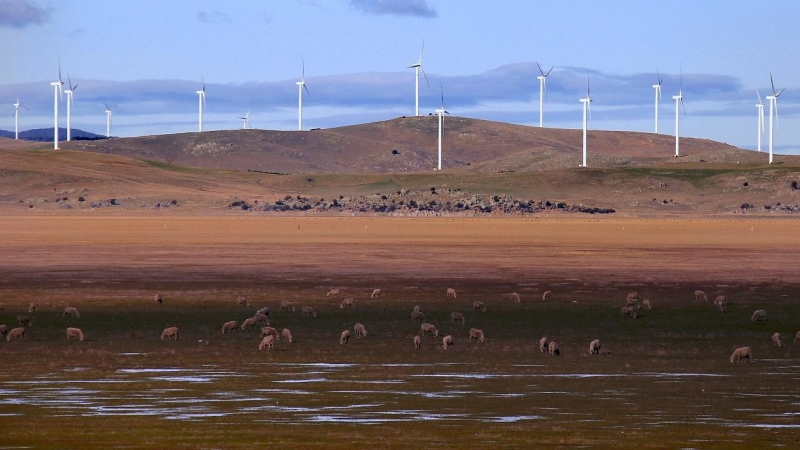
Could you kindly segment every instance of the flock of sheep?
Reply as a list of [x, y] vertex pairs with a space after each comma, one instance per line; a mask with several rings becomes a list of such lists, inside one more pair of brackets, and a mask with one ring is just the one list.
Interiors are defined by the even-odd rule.
[[[276, 328], [271, 328], [268, 307], [260, 308], [252, 317], [247, 318], [240, 324], [236, 321], [227, 321], [222, 325], [221, 333], [226, 334], [239, 330], [246, 330], [262, 325], [258, 350], [272, 350], [275, 340], [282, 340], [290, 344], [294, 341], [292, 333], [287, 327], [279, 334]], [[435, 338], [440, 337], [436, 325], [426, 322], [425, 315], [418, 305], [411, 312], [412, 321], [420, 325], [420, 333], [412, 338], [415, 349], [421, 349], [423, 336], [427, 334]], [[9, 330], [5, 324], [0, 324], [0, 335], [5, 336], [7, 341], [20, 340], [25, 336], [26, 328], [33, 324], [33, 320], [27, 315], [18, 315], [16, 319], [17, 327]], [[626, 305], [620, 308], [620, 317], [636, 319], [638, 309], [652, 309], [651, 301], [644, 299], [640, 303], [638, 293], [631, 292], [627, 296]], [[346, 345], [352, 335], [358, 338], [368, 336], [366, 328], [362, 323], [355, 323], [352, 334], [348, 328], [340, 333], [339, 344]], [[551, 356], [561, 355], [558, 343], [543, 336], [538, 343], [539, 350]], [[731, 363], [745, 359], [752, 360], [752, 351], [750, 347], [736, 348], [730, 358]], [[164, 329], [161, 335], [161, 341], [173, 340], [178, 341], [180, 328], [173, 326]], [[471, 328], [468, 333], [469, 341], [486, 342], [485, 332], [477, 328]], [[82, 341], [86, 338], [81, 329], [69, 326], [66, 330], [67, 338]], [[589, 355], [600, 355], [601, 345], [600, 339], [595, 339], [588, 343]], [[712, 303], [722, 312], [728, 304], [725, 295], [718, 295]], [[766, 322], [766, 310], [756, 310], [751, 317], [752, 322]], [[68, 305], [63, 312], [63, 316], [77, 319], [81, 317], [77, 309]], [[450, 316], [453, 323], [463, 325], [465, 321], [464, 313], [453, 311]], [[338, 306], [342, 309], [355, 308], [355, 300], [349, 297], [343, 299]], [[445, 351], [454, 345], [453, 335], [442, 336], [442, 347]], [[317, 313], [312, 306], [302, 306], [301, 311], [305, 317], [317, 317]], [[296, 312], [296, 307], [291, 301], [283, 301], [280, 305], [280, 310]], [[473, 301], [473, 311], [487, 312], [486, 304], [479, 301]], [[780, 334], [775, 332], [771, 339], [775, 346], [779, 347], [783, 346]], [[694, 294], [696, 300], [707, 302], [707, 295], [698, 289]], [[339, 289], [331, 289], [325, 296], [339, 299], [341, 293]], [[506, 295], [516, 303], [521, 303], [521, 296], [515, 292]], [[446, 292], [447, 298], [458, 298], [455, 289], [449, 287]], [[382, 289], [374, 289], [370, 295], [372, 299], [381, 297], [383, 293]], [[237, 299], [237, 305], [249, 307], [250, 303], [245, 297]], [[160, 293], [153, 296], [154, 303], [162, 304], [164, 299]], [[36, 302], [31, 302], [27, 313], [33, 313], [37, 307]], [[551, 291], [545, 291], [542, 296], [543, 301], [552, 295]], [[800, 330], [795, 337], [795, 343], [800, 342]]]

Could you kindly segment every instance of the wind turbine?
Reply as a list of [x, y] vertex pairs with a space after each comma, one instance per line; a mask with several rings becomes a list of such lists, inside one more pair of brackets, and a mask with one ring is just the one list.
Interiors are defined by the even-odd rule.
[[239, 117], [237, 118], [243, 121], [243, 125], [242, 129], [248, 129], [249, 127], [249, 116], [250, 110], [248, 110], [245, 116], [241, 117]]
[[61, 75], [60, 58], [59, 59], [59, 72], [58, 81], [53, 82], [49, 83], [54, 87], [54, 150], [58, 150], [59, 132], [58, 128], [59, 120], [59, 92], [63, 96], [63, 83]]
[[78, 87], [77, 83], [74, 87], [71, 83], [71, 80], [68, 73], [68, 83], [69, 89], [64, 91], [67, 95], [67, 121], [66, 140], [71, 142], [71, 111], [73, 100], [73, 92]]
[[28, 110], [31, 110], [19, 102], [19, 98], [18, 97], [16, 103], [14, 103], [15, 110], [14, 115], [15, 113], [15, 140], [18, 140], [19, 130], [18, 120], [19, 114], [19, 107], [24, 108]]
[[773, 79], [770, 72], [771, 86], [773, 95], [765, 97], [770, 103], [770, 121], [769, 125], [770, 129], [769, 138], [769, 164], [773, 164], [773, 135], [774, 131], [773, 124], [773, 108], [774, 112], [776, 125], [778, 120], [777, 99], [783, 92], [785, 89], [784, 87], [780, 92], [776, 92]]
[[199, 132], [203, 132], [203, 111], [206, 105], [205, 96], [206, 85], [202, 79], [202, 89], [197, 91], [199, 104]]
[[590, 89], [589, 76], [587, 71], [587, 93], [586, 97], [578, 100], [583, 104], [583, 139], [582, 154], [583, 158], [582, 167], [588, 167], [587, 164], [587, 111], [589, 118], [591, 117], [590, 104], [592, 101], [590, 95]]
[[450, 113], [445, 110], [443, 98], [443, 89], [440, 81], [441, 103], [441, 108], [434, 111], [438, 116], [438, 159], [437, 170], [442, 170], [442, 147], [443, 125], [443, 118], [444, 114], [450, 115]]
[[301, 80], [295, 83], [298, 87], [298, 131], [302, 131], [302, 105], [303, 89], [305, 89], [307, 95], [310, 95], [306, 86], [305, 87], [304, 74], [304, 60], [302, 60], [302, 73]]
[[543, 107], [544, 97], [546, 94], [546, 79], [547, 77], [553, 69], [553, 65], [545, 74], [538, 62], [536, 62], [537, 66], [541, 75], [536, 78], [539, 80], [540, 88], [540, 95], [539, 104], [540, 108], [539, 121], [539, 126], [543, 128]]
[[415, 107], [415, 116], [420, 116], [419, 111], [419, 74], [421, 70], [429, 88], [430, 86], [427, 77], [422, 66], [424, 49], [424, 41], [422, 42], [422, 48], [418, 62], [407, 67], [415, 69], [415, 100], [416, 98]]
[[109, 107], [105, 102], [104, 105], [106, 107], [107, 123], [107, 130], [106, 137], [109, 138], [111, 137], [112, 111], [116, 108], [117, 104], [116, 102], [114, 106], [115, 107]]
[[672, 97], [675, 102], [675, 157], [680, 157], [679, 146], [679, 111], [682, 106], [685, 116], [685, 107], [683, 103], [682, 90], [682, 71], [681, 69], [680, 81], [680, 85], [679, 94]]
[[764, 109], [764, 105], [758, 90], [756, 90], [757, 98], [758, 96], [759, 103], [755, 105], [758, 111], [757, 130], [757, 148], [758, 152], [762, 152], [761, 148], [762, 136], [764, 134], [765, 130]]
[[659, 122], [658, 120], [659, 106], [659, 102], [662, 96], [661, 88], [662, 86], [663, 80], [660, 75], [657, 69], [657, 77], [658, 83], [651, 86], [655, 89], [655, 133], [658, 134], [658, 126]]

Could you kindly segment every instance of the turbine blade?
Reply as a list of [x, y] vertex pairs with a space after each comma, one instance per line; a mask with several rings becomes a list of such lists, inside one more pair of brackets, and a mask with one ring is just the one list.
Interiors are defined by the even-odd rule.
[[309, 96], [310, 96], [310, 94], [304, 82], [302, 85], [306, 92], [306, 95]]
[[684, 116], [686, 116], [686, 112], [685, 107], [682, 96], [680, 98], [680, 104], [684, 114]]
[[206, 87], [206, 85], [204, 81], [204, 79], [201, 75], [202, 88], [203, 89], [201, 89], [203, 93], [205, 93]]
[[773, 95], [777, 96], [775, 88], [772, 74], [770, 73], [771, 86], [773, 94]]
[[245, 116], [245, 119], [248, 119], [249, 118], [250, 110], [249, 108]]
[[759, 101], [759, 105], [763, 105], [762, 98], [761, 100], [760, 94], [758, 90], [759, 89], [756, 89], [756, 93]]
[[113, 111], [116, 107], [117, 107], [118, 103], [115, 103], [114, 107], [110, 109]]
[[103, 103], [106, 108], [106, 110], [109, 110], [110, 112], [111, 109], [104, 101]]
[[538, 62], [536, 62], [536, 64], [540, 73], [540, 74], [542, 77], [546, 77], [546, 74], [545, 76], [544, 72]]
[[60, 54], [58, 57], [58, 66], [59, 72], [58, 81], [63, 83], [62, 80], [62, 76], [60, 60]]
[[441, 81], [440, 83], [441, 101], [441, 107], [443, 111], [444, 109], [444, 102], [443, 89]]
[[551, 67], [544, 75], [545, 79], [550, 74], [554, 67], [555, 66], [551, 66]]
[[76, 85], [71, 88], [71, 89], [73, 92], [77, 89], [78, 85], [77, 83]]
[[425, 43], [423, 39], [422, 46], [422, 47], [419, 60], [418, 63], [421, 67], [422, 64], [424, 52], [424, 47]]
[[659, 70], [657, 68], [657, 73], [658, 85], [661, 86], [663, 82], [663, 79], [661, 78]]
[[784, 92], [785, 88], [781, 89], [776, 95], [776, 99], [778, 97]]
[[425, 79], [426, 83], [429, 89], [430, 87], [430, 85], [426, 74], [423, 67], [420, 65], [419, 67], [422, 72]]
[[31, 110], [29, 108], [21, 104], [19, 106], [27, 110]]

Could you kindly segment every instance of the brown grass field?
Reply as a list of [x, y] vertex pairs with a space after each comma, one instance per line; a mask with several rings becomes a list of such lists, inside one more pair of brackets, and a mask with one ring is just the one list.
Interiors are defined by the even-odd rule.
[[[729, 219], [437, 218], [219, 216], [97, 215], [96, 214], [0, 215], [0, 322], [13, 327], [18, 313], [34, 319], [21, 342], [0, 342], [0, 448], [247, 448], [284, 445], [294, 448], [796, 448], [800, 442], [799, 345], [792, 342], [800, 324], [797, 219]], [[277, 342], [272, 352], [258, 351], [258, 331], [219, 332], [224, 321], [242, 321], [262, 306], [268, 306], [273, 327], [292, 329], [296, 343]], [[415, 351], [411, 340], [420, 330], [409, 314], [416, 304], [441, 333], [454, 336], [454, 348], [441, 350], [441, 340], [425, 335], [421, 351]], [[620, 318], [619, 310], [631, 290], [654, 305], [634, 320]], [[536, 343], [543, 335], [559, 342], [562, 356], [550, 357], [539, 352]], [[360, 321], [369, 334], [340, 346], [338, 335]], [[753, 349], [753, 362], [732, 364], [727, 360], [734, 348], [747, 345]], [[335, 287], [356, 303], [346, 311], [324, 293]], [[167, 325], [181, 328], [178, 342], [161, 342], [158, 336]], [[67, 341], [66, 326], [82, 327], [87, 341]], [[600, 356], [588, 356], [588, 342], [596, 337], [603, 342]], [[727, 295], [728, 307], [721, 313], [710, 302], [719, 294]], [[487, 342], [468, 341], [469, 328], [483, 329]], [[766, 323], [749, 321], [755, 309], [767, 309]], [[319, 316], [303, 317], [299, 306], [313, 305]], [[78, 307], [81, 318], [63, 317], [65, 306]], [[465, 325], [450, 322], [452, 311], [465, 313]], [[284, 299], [298, 306], [296, 313], [278, 309]], [[774, 347], [769, 337], [780, 331], [785, 347]], [[707, 292], [708, 302], [694, 300], [695, 288]], [[472, 311], [474, 300], [485, 302], [487, 312]], [[368, 297], [378, 286], [385, 292], [379, 300]], [[448, 286], [459, 292], [455, 300], [444, 295]], [[519, 292], [522, 302], [516, 304], [505, 294]], [[239, 296], [248, 297], [251, 307], [236, 305]], [[157, 291], [165, 298], [161, 306], [152, 300]], [[26, 312], [31, 301], [39, 305], [33, 313]]]

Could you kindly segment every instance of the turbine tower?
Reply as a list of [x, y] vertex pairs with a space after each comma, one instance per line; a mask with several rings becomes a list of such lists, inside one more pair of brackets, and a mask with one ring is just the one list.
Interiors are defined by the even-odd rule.
[[539, 126], [543, 128], [543, 107], [544, 97], [546, 94], [546, 79], [547, 77], [553, 69], [553, 65], [545, 74], [538, 62], [536, 62], [537, 66], [541, 75], [536, 78], [539, 80], [540, 87], [539, 104], [540, 113], [539, 114]]
[[773, 121], [773, 109], [774, 111], [776, 126], [778, 120], [777, 99], [783, 92], [785, 89], [784, 87], [780, 92], [776, 92], [773, 79], [770, 72], [771, 86], [773, 94], [765, 98], [770, 102], [770, 118], [769, 125], [770, 129], [769, 138], [769, 164], [773, 164], [773, 136], [774, 132]]
[[587, 167], [587, 111], [590, 118], [591, 116], [590, 108], [590, 104], [592, 101], [590, 95], [590, 88], [588, 72], [587, 73], [587, 93], [586, 97], [578, 100], [583, 104], [583, 137], [582, 154], [583, 158], [582, 163], [582, 167], [586, 168]]
[[675, 157], [680, 157], [679, 146], [679, 111], [682, 106], [685, 116], [685, 107], [683, 103], [682, 90], [682, 70], [681, 73], [679, 94], [671, 97], [675, 100]]
[[421, 70], [429, 88], [430, 86], [427, 77], [422, 66], [424, 49], [424, 41], [422, 42], [422, 48], [418, 62], [414, 63], [406, 68], [414, 68], [415, 70], [415, 116], [420, 116], [419, 111], [419, 74]]
[[658, 134], [658, 126], [659, 122], [658, 118], [659, 108], [659, 102], [662, 96], [661, 88], [663, 81], [657, 69], [657, 77], [658, 83], [651, 86], [655, 89], [655, 134]]
[[442, 170], [442, 148], [443, 126], [443, 118], [444, 114], [451, 115], [447, 110], [445, 110], [443, 98], [443, 89], [440, 81], [441, 103], [441, 108], [434, 111], [438, 116], [438, 159], [437, 170]]
[[20, 107], [28, 110], [30, 109], [23, 105], [19, 102], [19, 98], [18, 97], [16, 103], [14, 103], [15, 110], [14, 115], [15, 113], [15, 140], [19, 140], [19, 126], [18, 122], [19, 114], [19, 109]]
[[59, 148], [58, 144], [59, 140], [59, 132], [58, 128], [59, 122], [59, 92], [63, 96], [63, 83], [61, 75], [60, 60], [59, 58], [59, 72], [58, 81], [53, 82], [49, 83], [54, 87], [54, 150], [58, 150]]
[[68, 73], [68, 83], [69, 89], [64, 91], [67, 95], [67, 119], [66, 140], [71, 142], [71, 111], [73, 100], [73, 92], [78, 87], [77, 83], [74, 87], [71, 83], [71, 80]]
[[305, 87], [304, 74], [304, 60], [302, 60], [302, 73], [301, 80], [295, 83], [298, 87], [298, 131], [302, 131], [302, 107], [303, 89], [305, 89], [307, 95], [310, 95], [306, 86]]
[[764, 134], [765, 130], [764, 109], [764, 105], [758, 90], [756, 90], [757, 98], [758, 96], [759, 103], [755, 105], [758, 111], [757, 128], [757, 148], [758, 152], [762, 151], [761, 145], [762, 141], [762, 135]]
[[242, 129], [248, 129], [249, 127], [249, 116], [250, 110], [248, 110], [245, 116], [241, 117], [239, 117], [237, 118], [243, 121], [243, 123]]
[[107, 119], [107, 130], [106, 137], [109, 138], [111, 137], [112, 114], [112, 113], [115, 108], [116, 108], [117, 104], [115, 103], [114, 107], [109, 107], [105, 102], [104, 105], [106, 108], [105, 113], [106, 111]]
[[203, 111], [205, 107], [206, 103], [205, 98], [205, 92], [206, 86], [203, 79], [202, 82], [202, 89], [197, 91], [199, 104], [199, 132], [203, 132]]

